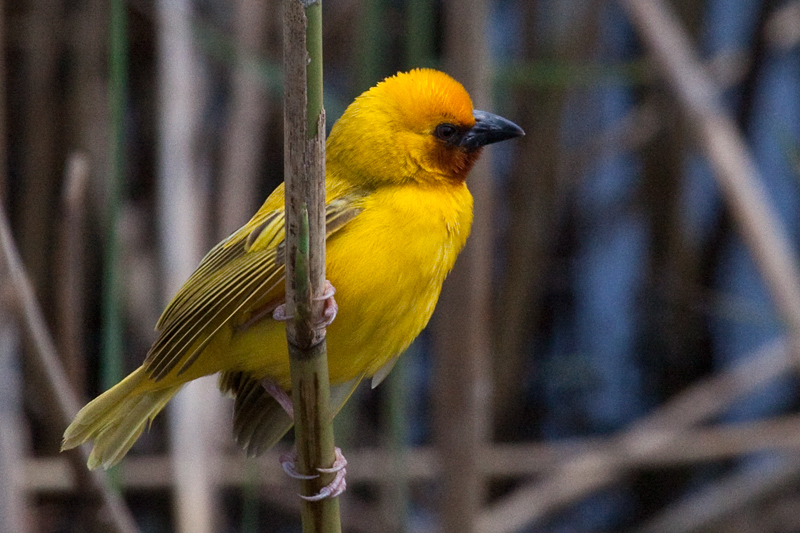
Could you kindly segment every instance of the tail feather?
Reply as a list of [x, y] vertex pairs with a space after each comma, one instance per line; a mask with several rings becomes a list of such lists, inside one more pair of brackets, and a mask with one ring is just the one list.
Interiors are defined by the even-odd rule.
[[290, 430], [293, 424], [293, 420], [283, 409], [265, 390], [258, 379], [249, 374], [242, 372], [225, 372], [220, 375], [219, 387], [223, 392], [233, 394], [235, 398], [234, 407], [233, 434], [238, 444], [246, 451], [249, 456], [258, 456], [271, 448]]
[[[251, 456], [258, 456], [273, 447], [293, 426], [293, 419], [284, 410], [276, 400], [271, 397], [261, 384], [261, 380], [246, 372], [223, 372], [220, 377], [219, 388], [224, 392], [235, 396], [234, 409], [233, 432], [237, 443]], [[340, 410], [363, 377], [362, 375], [346, 383], [331, 387], [331, 407], [334, 415]]]
[[119, 462], [133, 445], [145, 428], [179, 390], [180, 385], [150, 391], [139, 388], [148, 375], [141, 366], [117, 385], [107, 391], [85, 406], [77, 415], [65, 432], [62, 444], [62, 450], [74, 448], [89, 440], [94, 440], [94, 445], [87, 464], [91, 470], [99, 467], [108, 468]]

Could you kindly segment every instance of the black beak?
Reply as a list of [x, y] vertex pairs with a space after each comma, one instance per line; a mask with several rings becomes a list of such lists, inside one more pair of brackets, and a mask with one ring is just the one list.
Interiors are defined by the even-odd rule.
[[477, 110], [473, 110], [473, 115], [475, 119], [475, 125], [462, 136], [459, 145], [469, 150], [473, 150], [481, 147], [490, 144], [524, 135], [524, 131], [517, 125], [510, 121], [497, 115], [488, 112]]

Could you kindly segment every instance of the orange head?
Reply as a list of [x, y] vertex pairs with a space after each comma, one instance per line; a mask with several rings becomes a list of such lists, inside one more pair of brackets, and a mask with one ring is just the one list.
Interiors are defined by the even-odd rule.
[[415, 69], [386, 79], [356, 98], [333, 127], [327, 143], [327, 163], [330, 174], [357, 185], [372, 186], [413, 181], [434, 183], [440, 181], [464, 180], [484, 145], [521, 135], [523, 131], [513, 123], [495, 115], [473, 109], [471, 99], [462, 85], [446, 74], [432, 69]]

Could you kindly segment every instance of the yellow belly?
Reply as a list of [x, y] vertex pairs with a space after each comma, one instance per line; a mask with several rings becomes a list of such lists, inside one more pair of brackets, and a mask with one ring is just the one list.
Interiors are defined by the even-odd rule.
[[[341, 384], [363, 374], [370, 377], [383, 365], [406, 348], [427, 324], [437, 301], [443, 280], [451, 268], [468, 235], [472, 217], [470, 193], [462, 183], [450, 188], [420, 189], [416, 186], [405, 186], [378, 192], [368, 199], [361, 214], [327, 241], [326, 275], [335, 287], [339, 313], [327, 332], [329, 371], [332, 384]], [[271, 378], [286, 388], [290, 386], [288, 358], [283, 324], [266, 319], [243, 331], [230, 333], [208, 347], [218, 358], [237, 361], [234, 366]]]

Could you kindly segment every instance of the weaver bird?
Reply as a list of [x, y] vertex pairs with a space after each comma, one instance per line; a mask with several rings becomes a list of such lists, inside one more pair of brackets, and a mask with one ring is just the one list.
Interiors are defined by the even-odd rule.
[[[472, 222], [472, 200], [465, 178], [485, 145], [523, 135], [520, 127], [497, 115], [473, 109], [471, 99], [461, 84], [440, 71], [420, 69], [390, 77], [356, 98], [333, 127], [326, 144], [326, 276], [335, 289], [339, 315], [327, 328], [328, 358], [333, 412], [338, 410], [362, 378], [371, 377], [373, 388], [385, 378], [397, 359], [430, 320], [444, 280], [466, 242]], [[285, 296], [283, 253], [284, 229], [284, 187], [279, 185], [248, 223], [210, 251], [163, 312], [156, 326], [158, 336], [140, 367], [83, 408], [65, 432], [62, 449], [69, 449], [94, 439], [88, 468], [109, 467], [121, 460], [145, 428], [185, 383], [205, 375], [220, 373], [219, 388], [235, 397], [233, 432], [238, 443], [252, 456], [268, 450], [292, 427], [289, 358], [281, 311]], [[337, 309], [331, 298], [326, 307], [329, 320]]]

